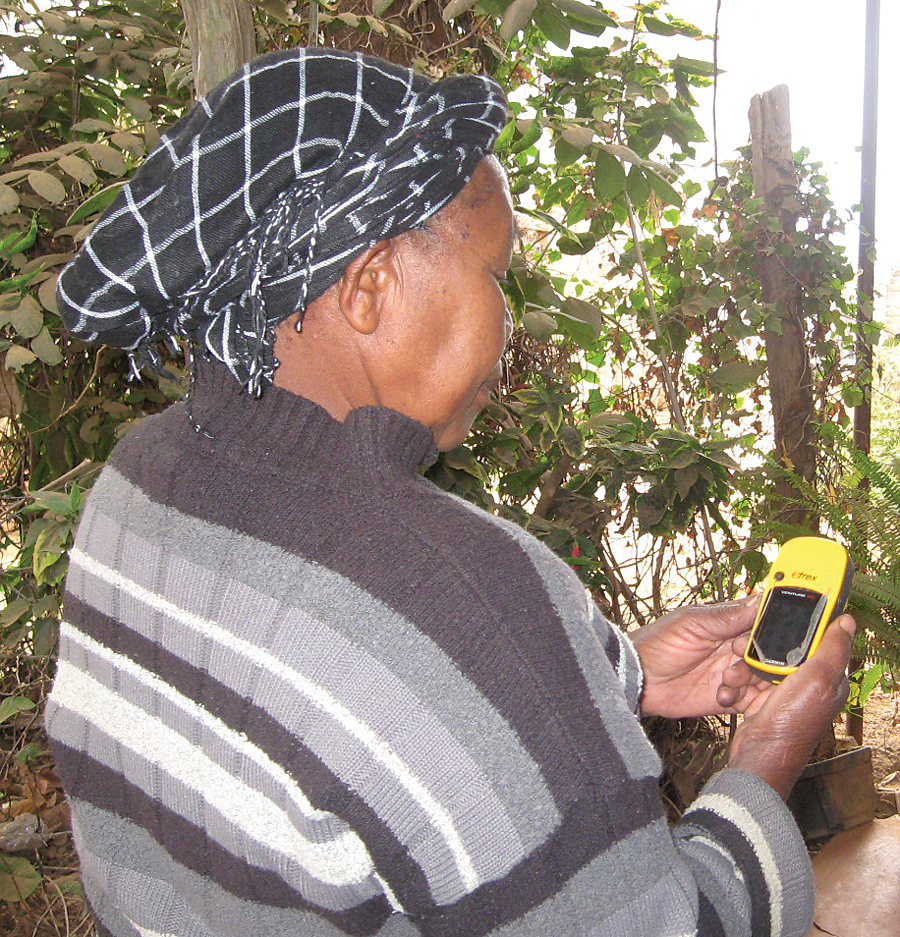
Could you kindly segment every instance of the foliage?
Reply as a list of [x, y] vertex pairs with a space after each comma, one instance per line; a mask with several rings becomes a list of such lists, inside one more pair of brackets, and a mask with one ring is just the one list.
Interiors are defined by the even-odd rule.
[[3, 803], [0, 830], [0, 934], [52, 935], [62, 933], [88, 935], [93, 924], [77, 877], [77, 861], [71, 843], [69, 812], [43, 733], [40, 702], [45, 694], [51, 671], [49, 659], [30, 659], [0, 649], [3, 665], [0, 669], [0, 693], [4, 696], [0, 709], [0, 799]]
[[900, 468], [900, 342], [894, 337], [875, 348], [875, 367], [878, 387], [872, 398], [872, 453], [875, 458], [896, 471]]
[[900, 476], [895, 467], [879, 462], [855, 448], [842, 436], [835, 434], [835, 444], [829, 466], [829, 478], [819, 492], [807, 486], [806, 493], [850, 552], [856, 569], [849, 607], [859, 623], [858, 654], [866, 663], [879, 665], [888, 679], [900, 683]]
[[[694, 116], [693, 89], [713, 80], [711, 64], [679, 55], [668, 62], [658, 54], [659, 35], [699, 36], [698, 30], [651, 4], [637, 4], [633, 19], [593, 21], [591, 28], [601, 36], [589, 45], [576, 45], [577, 23], [567, 14], [568, 33], [537, 15], [512, 42], [515, 54], [499, 74], [510, 85], [520, 84], [512, 96], [515, 117], [499, 142], [523, 213], [535, 222], [524, 226], [523, 249], [509, 273], [508, 295], [522, 330], [510, 355], [509, 394], [488, 411], [467, 451], [454, 452], [431, 472], [437, 480], [526, 524], [572, 563], [619, 620], [641, 620], [658, 615], [680, 577], [683, 598], [732, 595], [738, 578], [751, 587], [763, 573], [764, 556], [737, 543], [767, 518], [771, 473], [738, 469], [754, 448], [772, 445], [762, 328], [777, 328], [782, 311], [762, 302], [757, 263], [764, 253], [776, 253], [801, 285], [816, 382], [816, 419], [844, 421], [870, 376], [853, 374], [851, 363], [853, 309], [842, 292], [853, 272], [834, 240], [844, 223], [831, 203], [820, 166], [797, 154], [799, 228], [786, 233], [753, 191], [747, 154], [723, 166], [723, 172], [706, 187], [685, 177], [681, 165], [704, 135]], [[573, 262], [590, 251], [606, 258], [594, 272], [574, 277]], [[661, 574], [687, 554], [692, 568], [661, 582]], [[570, 49], [567, 55], [549, 54], [540, 35]], [[631, 550], [635, 564], [623, 570], [615, 558]]]
[[67, 566], [67, 551], [81, 505], [80, 484], [89, 479], [129, 422], [167, 402], [167, 392], [153, 385], [125, 388], [126, 360], [120, 352], [107, 348], [93, 349], [67, 338], [61, 329], [55, 301], [56, 278], [100, 213], [159, 138], [159, 126], [172, 120], [188, 100], [188, 89], [180, 87], [180, 20], [177, 3], [116, 2], [89, 8], [82, 3], [57, 3], [38, 13], [13, 4], [2, 5], [10, 29], [0, 39], [0, 49], [24, 74], [0, 79], [0, 104], [5, 114], [0, 156], [5, 164], [0, 175], [0, 320], [7, 421], [2, 442], [3, 546], [18, 555], [1, 573], [6, 606], [0, 617], [3, 639], [9, 646], [28, 636], [34, 653], [45, 654], [53, 648], [59, 613], [59, 591]]

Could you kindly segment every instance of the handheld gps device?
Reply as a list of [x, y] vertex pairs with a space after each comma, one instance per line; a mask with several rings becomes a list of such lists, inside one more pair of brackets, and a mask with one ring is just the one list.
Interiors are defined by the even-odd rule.
[[744, 656], [745, 660], [756, 673], [773, 682], [778, 682], [794, 671], [816, 651], [827, 625], [843, 611], [849, 594], [854, 567], [845, 548], [833, 540], [822, 537], [798, 537], [785, 542], [773, 563], [765, 583], [765, 590]]

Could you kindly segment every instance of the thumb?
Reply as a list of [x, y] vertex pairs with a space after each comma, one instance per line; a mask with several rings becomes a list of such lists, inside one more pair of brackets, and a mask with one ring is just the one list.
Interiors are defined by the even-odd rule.
[[785, 683], [792, 680], [796, 683], [804, 682], [818, 687], [824, 703], [830, 695], [838, 710], [845, 702], [848, 689], [846, 674], [857, 624], [850, 615], [842, 615], [829, 624], [815, 653], [793, 674], [786, 678]]
[[856, 623], [852, 616], [845, 614], [839, 616], [828, 625], [818, 648], [811, 660], [818, 659], [823, 666], [845, 670], [849, 661], [854, 637], [856, 630]]

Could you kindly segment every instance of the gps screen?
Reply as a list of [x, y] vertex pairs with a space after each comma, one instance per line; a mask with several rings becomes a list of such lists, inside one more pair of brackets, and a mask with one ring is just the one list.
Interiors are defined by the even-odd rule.
[[820, 593], [810, 590], [792, 587], [777, 587], [772, 590], [763, 615], [763, 619], [754, 637], [756, 653], [759, 660], [785, 666], [795, 666], [802, 660], [814, 629], [810, 627], [812, 621], [818, 618], [821, 610], [816, 608], [825, 597]]

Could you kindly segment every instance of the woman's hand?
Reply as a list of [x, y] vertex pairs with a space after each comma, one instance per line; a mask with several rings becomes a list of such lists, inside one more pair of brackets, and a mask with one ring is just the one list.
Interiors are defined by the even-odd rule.
[[829, 625], [815, 654], [779, 684], [773, 685], [768, 693], [759, 695], [746, 707], [744, 718], [733, 739], [729, 754], [729, 766], [749, 771], [766, 780], [785, 800], [818, 741], [845, 704], [848, 693], [847, 669], [856, 625], [850, 615], [843, 615]]
[[644, 688], [641, 700], [642, 714], [680, 718], [727, 712], [743, 713], [744, 717], [734, 737], [729, 754], [729, 766], [756, 774], [786, 798], [815, 745], [844, 705], [848, 690], [846, 672], [856, 625], [851, 617], [844, 614], [829, 625], [815, 654], [778, 685], [757, 677], [742, 659], [758, 604], [758, 595], [733, 603], [680, 609], [631, 634], [644, 668]]
[[757, 676], [742, 659], [759, 601], [759, 595], [719, 605], [685, 607], [665, 615], [652, 624], [631, 633], [644, 670], [644, 688], [641, 699], [641, 714], [683, 718], [724, 713], [742, 713], [771, 691], [772, 684]]

